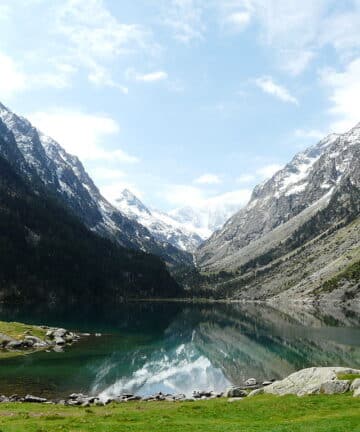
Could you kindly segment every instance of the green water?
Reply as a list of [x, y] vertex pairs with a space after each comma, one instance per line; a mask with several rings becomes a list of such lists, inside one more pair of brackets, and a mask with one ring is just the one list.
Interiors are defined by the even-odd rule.
[[0, 393], [8, 395], [16, 393], [22, 395], [29, 393], [52, 398], [62, 398], [73, 392], [113, 395], [129, 392], [146, 395], [159, 391], [190, 394], [195, 390], [223, 390], [231, 384], [240, 384], [250, 376], [260, 380], [281, 378], [300, 368], [311, 366], [339, 365], [360, 367], [360, 317], [353, 311], [344, 309], [304, 310], [304, 307], [278, 310], [259, 304], [229, 304], [135, 303], [121, 306], [114, 311], [88, 310], [63, 311], [23, 309], [18, 307], [3, 307], [0, 311], [0, 320], [15, 320], [25, 322], [61, 326], [77, 331], [102, 333], [101, 337], [85, 337], [78, 343], [61, 353], [43, 352], [0, 361]]

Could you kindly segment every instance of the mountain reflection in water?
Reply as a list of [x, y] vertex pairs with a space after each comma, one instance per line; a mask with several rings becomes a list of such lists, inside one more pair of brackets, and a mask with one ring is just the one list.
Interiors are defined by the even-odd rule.
[[0, 319], [22, 320], [89, 331], [101, 331], [105, 336], [86, 338], [63, 353], [42, 353], [0, 361], [0, 379], [3, 393], [32, 393], [49, 397], [63, 397], [74, 391], [114, 396], [125, 392], [147, 395], [160, 391], [164, 393], [183, 393], [190, 395], [195, 390], [210, 390], [221, 391], [232, 384], [240, 384], [250, 376], [260, 380], [281, 378], [302, 367], [328, 365], [339, 365], [360, 367], [360, 318], [356, 311], [328, 307], [324, 310], [310, 306], [285, 306], [280, 310], [259, 303], [237, 304], [132, 303], [123, 305], [115, 311], [102, 313], [90, 311], [58, 314], [38, 310], [38, 315], [30, 315], [29, 311], [4, 309], [0, 311]]

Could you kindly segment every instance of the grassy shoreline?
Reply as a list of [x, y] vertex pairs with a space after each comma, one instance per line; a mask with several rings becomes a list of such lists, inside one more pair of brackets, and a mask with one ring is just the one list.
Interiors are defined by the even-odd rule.
[[344, 395], [322, 395], [302, 397], [290, 396], [279, 397], [270, 395], [264, 395], [230, 403], [225, 399], [194, 402], [137, 402], [122, 404], [111, 404], [104, 407], [78, 408], [53, 405], [21, 404], [0, 404], [0, 431], [5, 432], [29, 432], [68, 431], [101, 432], [112, 431], [146, 432], [150, 431], [163, 432], [188, 432], [192, 431], [211, 432], [300, 432], [360, 432], [360, 400], [348, 394]]
[[28, 335], [34, 336], [41, 339], [45, 339], [47, 329], [37, 325], [32, 325], [16, 322], [8, 322], [0, 321], [0, 360], [30, 354], [34, 352], [39, 351], [39, 349], [31, 349], [23, 350], [11, 349], [7, 349], [5, 345], [7, 338], [11, 338], [12, 340], [19, 341], [24, 339]]

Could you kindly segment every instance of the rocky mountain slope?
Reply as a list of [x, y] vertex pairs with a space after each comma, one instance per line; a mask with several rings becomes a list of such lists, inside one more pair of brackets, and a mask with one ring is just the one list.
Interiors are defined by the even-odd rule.
[[311, 148], [296, 155], [293, 160], [269, 180], [254, 189], [250, 202], [227, 222], [225, 226], [200, 247], [196, 255], [197, 264], [203, 274], [213, 274], [205, 284], [223, 296], [263, 299], [278, 296], [307, 297], [311, 296], [330, 297], [330, 290], [337, 299], [359, 295], [359, 279], [354, 278], [336, 286], [337, 294], [330, 287], [332, 279], [342, 272], [354, 275], [350, 270], [360, 259], [359, 217], [360, 213], [360, 124], [346, 134], [329, 136]]
[[[58, 200], [47, 189], [29, 168], [30, 180], [24, 176], [25, 161], [18, 152], [16, 142], [9, 133], [5, 138], [0, 137], [0, 149], [9, 159], [0, 156], [0, 302], [26, 303], [37, 304], [41, 302], [56, 307], [72, 304], [91, 305], [113, 305], [125, 298], [177, 296], [182, 291], [167, 272], [165, 264], [158, 258], [139, 251], [125, 249], [89, 230]], [[14, 161], [14, 154], [19, 158]]]
[[157, 241], [169, 243], [181, 250], [190, 252], [194, 252], [197, 247], [205, 240], [193, 230], [189, 229], [188, 226], [177, 221], [168, 214], [148, 208], [130, 191], [125, 189], [116, 201], [117, 208], [130, 219], [134, 220], [147, 228]]
[[191, 257], [171, 244], [165, 241], [157, 241], [144, 226], [128, 218], [112, 205], [103, 197], [77, 157], [68, 154], [57, 142], [43, 134], [35, 128], [24, 118], [16, 115], [0, 103], [0, 134], [6, 139], [7, 135], [12, 134], [16, 142], [16, 154], [6, 155], [0, 150], [1, 155], [18, 163], [21, 154], [21, 171], [29, 177], [32, 173], [36, 173], [48, 190], [55, 195], [90, 229], [105, 237], [112, 239], [122, 246], [140, 250], [161, 256], [168, 264], [191, 263]]

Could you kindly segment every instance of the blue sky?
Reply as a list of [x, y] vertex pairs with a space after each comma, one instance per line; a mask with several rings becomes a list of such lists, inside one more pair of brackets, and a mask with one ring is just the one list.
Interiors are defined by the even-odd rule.
[[360, 121], [360, 0], [348, 0], [136, 0], [0, 0], [0, 100], [14, 110], [30, 118], [35, 125], [56, 139], [70, 152], [78, 155], [105, 195], [113, 201], [125, 186], [138, 194], [146, 204], [166, 210], [187, 205], [244, 204], [253, 186], [270, 175], [301, 149], [316, 142], [330, 131], [343, 132]]

